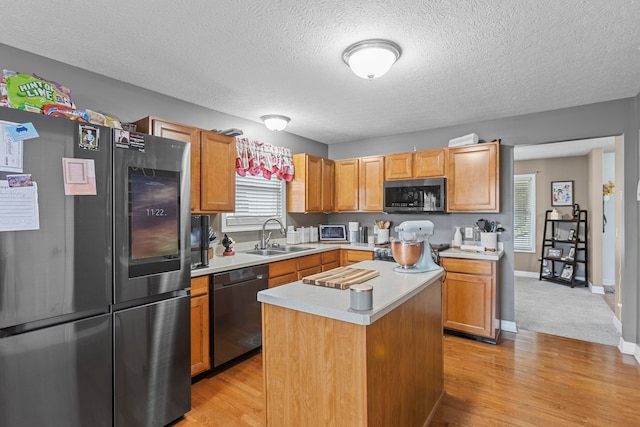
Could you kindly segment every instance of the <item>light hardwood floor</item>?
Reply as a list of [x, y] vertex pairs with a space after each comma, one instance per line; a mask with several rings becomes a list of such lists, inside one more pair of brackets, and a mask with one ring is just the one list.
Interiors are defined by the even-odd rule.
[[[640, 425], [640, 367], [634, 357], [621, 354], [617, 348], [522, 330], [514, 339], [502, 339], [499, 345], [491, 345], [464, 338], [446, 335], [444, 343], [445, 365], [445, 395], [431, 425], [437, 427], [486, 426], [625, 426]], [[202, 378], [192, 385], [192, 410], [174, 425], [183, 427], [216, 426], [264, 426], [264, 411], [262, 397], [262, 354], [257, 354], [217, 374]]]

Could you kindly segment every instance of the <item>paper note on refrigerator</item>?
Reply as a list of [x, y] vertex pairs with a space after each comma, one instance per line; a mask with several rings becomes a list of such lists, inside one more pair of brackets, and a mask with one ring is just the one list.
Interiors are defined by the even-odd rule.
[[9, 187], [8, 181], [0, 181], [0, 232], [7, 231], [39, 230], [39, 209], [38, 200], [37, 183], [34, 181], [32, 186], [22, 187]]
[[23, 172], [23, 140], [14, 141], [10, 136], [8, 130], [9, 126], [15, 125], [15, 123], [4, 121], [0, 121], [0, 171], [19, 173]]

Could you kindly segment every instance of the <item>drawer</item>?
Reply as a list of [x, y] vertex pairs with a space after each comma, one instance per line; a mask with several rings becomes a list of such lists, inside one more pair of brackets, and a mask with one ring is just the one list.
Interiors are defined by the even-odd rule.
[[342, 250], [342, 265], [345, 266], [355, 263], [367, 260], [373, 260], [373, 252], [369, 251], [353, 250]]
[[313, 267], [320, 267], [321, 263], [321, 254], [313, 254], [315, 255], [310, 255], [298, 258], [297, 263], [298, 270], [302, 270], [307, 269]]
[[206, 276], [202, 276], [196, 277], [191, 279], [191, 285], [190, 283], [191, 291], [191, 296], [194, 297], [208, 294], [209, 288], [209, 275], [204, 275]]
[[273, 262], [269, 264], [269, 276], [270, 278], [289, 274], [293, 273], [294, 275], [297, 271], [297, 264], [295, 259], [289, 259], [287, 260]]
[[444, 269], [448, 272], [467, 273], [476, 275], [489, 276], [493, 275], [495, 262], [454, 258], [447, 258], [441, 257], [440, 259]]
[[325, 263], [322, 264], [322, 272], [328, 271], [333, 269], [336, 268], [340, 267], [340, 265], [339, 261], [333, 261], [335, 262]]
[[325, 252], [321, 253], [322, 263], [323, 265], [335, 262], [339, 262], [339, 259], [340, 255], [339, 250], [331, 250], [333, 251]]
[[318, 264], [318, 266], [307, 268], [308, 269], [299, 270], [298, 274], [297, 279], [300, 280], [305, 277], [315, 274], [321, 273], [322, 272], [322, 268]]
[[291, 273], [271, 278], [268, 279], [268, 287], [270, 288], [290, 283], [294, 282], [298, 280], [298, 276], [297, 272], [293, 272]]

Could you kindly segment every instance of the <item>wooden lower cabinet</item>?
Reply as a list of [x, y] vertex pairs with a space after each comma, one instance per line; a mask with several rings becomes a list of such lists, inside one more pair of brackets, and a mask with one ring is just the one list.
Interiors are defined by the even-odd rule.
[[358, 250], [340, 249], [340, 266], [346, 266], [367, 260], [374, 260], [374, 255], [372, 251], [364, 250]]
[[273, 262], [268, 264], [269, 270], [268, 288], [270, 288], [297, 281], [297, 271], [298, 271], [296, 259], [288, 259], [286, 260]]
[[442, 257], [441, 262], [446, 271], [446, 275], [443, 286], [443, 325], [446, 330], [459, 332], [472, 335], [485, 341], [496, 343], [500, 333], [499, 319], [499, 299], [498, 262], [494, 261], [476, 260]]
[[317, 253], [319, 254], [315, 254], [302, 257], [296, 259], [297, 261], [298, 272], [297, 273], [297, 280], [300, 280], [304, 277], [311, 275], [316, 274], [321, 272], [321, 254]]
[[192, 377], [211, 369], [210, 355], [209, 314], [209, 275], [191, 278], [191, 375]]
[[340, 267], [340, 250], [336, 249], [331, 251], [321, 253], [321, 261], [322, 259], [321, 270], [322, 272], [330, 270], [336, 268]]
[[[329, 251], [286, 260], [273, 262], [269, 264], [269, 288], [298, 281], [307, 276], [315, 274], [335, 268], [340, 267], [340, 249], [337, 249]], [[368, 253], [372, 256], [365, 259], [373, 259], [373, 254], [365, 251], [352, 251]]]
[[433, 416], [444, 393], [442, 317], [441, 312], [441, 283], [439, 279], [393, 310], [369, 325], [360, 325], [263, 303], [262, 308], [264, 387], [266, 426], [347, 426], [351, 427], [414, 426], [427, 426]]

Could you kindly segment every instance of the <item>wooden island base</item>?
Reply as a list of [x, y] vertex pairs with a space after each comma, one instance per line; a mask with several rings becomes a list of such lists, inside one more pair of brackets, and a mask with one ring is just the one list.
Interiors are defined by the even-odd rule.
[[263, 303], [263, 355], [266, 421], [266, 426], [428, 426], [444, 393], [443, 372], [442, 281], [438, 279], [402, 304], [370, 325], [360, 325]]

